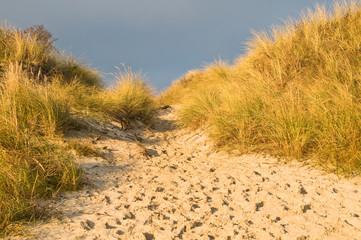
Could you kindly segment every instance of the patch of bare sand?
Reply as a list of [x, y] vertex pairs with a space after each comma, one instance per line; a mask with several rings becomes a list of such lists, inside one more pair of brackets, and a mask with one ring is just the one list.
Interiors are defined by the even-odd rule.
[[361, 239], [361, 192], [360, 179], [339, 179], [336, 175], [327, 174], [295, 162], [280, 164], [276, 159], [253, 155], [232, 157], [213, 151], [210, 142], [201, 131], [191, 133], [174, 128], [174, 112], [168, 109], [161, 112], [154, 128], [150, 130], [139, 128], [123, 131], [113, 125], [98, 127], [101, 133], [95, 137], [85, 132], [76, 134], [84, 141], [92, 142], [97, 148], [102, 150], [108, 160], [97, 158], [80, 158], [79, 162], [85, 173], [87, 184], [80, 191], [63, 194], [52, 201], [49, 206], [57, 215], [49, 220], [29, 227], [30, 236], [26, 239], [204, 239]]

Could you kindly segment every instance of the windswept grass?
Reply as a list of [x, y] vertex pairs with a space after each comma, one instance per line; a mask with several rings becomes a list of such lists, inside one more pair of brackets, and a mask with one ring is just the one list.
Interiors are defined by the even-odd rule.
[[361, 169], [361, 74], [360, 70], [361, 62], [360, 54], [361, 46], [361, 10], [358, 2], [335, 4], [332, 13], [322, 6], [316, 6], [315, 10], [303, 14], [301, 20], [286, 22], [284, 26], [273, 28], [271, 34], [263, 33], [255, 33], [254, 39], [250, 42], [247, 55], [242, 56], [232, 65], [219, 61], [194, 75], [187, 76], [173, 85], [163, 96], [167, 104], [181, 103], [183, 108], [180, 114], [181, 124], [196, 127], [207, 124], [210, 134], [219, 145], [228, 148], [236, 148], [242, 152], [265, 152], [273, 155], [304, 159], [311, 159], [333, 172], [346, 174], [359, 173]]
[[4, 75], [0, 84], [0, 200], [0, 230], [5, 229], [9, 223], [25, 219], [30, 220], [36, 216], [35, 206], [39, 198], [50, 197], [59, 190], [76, 190], [79, 176], [79, 171], [66, 152], [59, 143], [59, 138], [56, 133], [62, 130], [70, 118], [69, 106], [57, 98], [57, 93], [43, 85], [39, 85], [25, 75], [20, 65], [14, 66], [10, 64], [9, 69]]
[[39, 215], [36, 207], [40, 199], [52, 197], [61, 191], [77, 189], [81, 171], [73, 161], [69, 148], [82, 155], [103, 157], [96, 150], [86, 145], [69, 140], [67, 146], [62, 139], [63, 133], [76, 126], [78, 117], [95, 118], [105, 121], [112, 120], [120, 121], [125, 128], [132, 120], [140, 120], [150, 124], [154, 110], [152, 93], [139, 74], [134, 73], [129, 69], [116, 75], [118, 85], [110, 90], [104, 90], [101, 78], [97, 72], [76, 60], [72, 57], [54, 48], [53, 44], [55, 40], [50, 33], [41, 26], [36, 26], [23, 30], [2, 26], [0, 30], [0, 236], [8, 233], [11, 225], [36, 219]]
[[137, 73], [133, 72], [131, 68], [124, 67], [124, 71], [119, 70], [119, 72], [114, 75], [116, 80], [116, 85], [111, 89], [107, 93], [107, 98], [109, 98], [111, 106], [105, 111], [110, 115], [115, 117], [127, 125], [130, 121], [137, 120], [142, 121], [147, 124], [151, 124], [154, 114], [155, 109], [155, 105], [153, 97], [151, 88], [147, 85], [144, 79], [141, 75], [141, 73]]

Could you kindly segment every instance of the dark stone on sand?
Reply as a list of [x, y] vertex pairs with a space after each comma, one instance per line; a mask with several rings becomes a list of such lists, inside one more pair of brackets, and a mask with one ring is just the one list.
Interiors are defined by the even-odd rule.
[[119, 230], [115, 233], [119, 235], [124, 235], [124, 232], [120, 230]]
[[150, 204], [152, 205], [148, 205], [148, 209], [151, 211], [153, 211], [157, 209], [159, 205], [155, 204]]
[[83, 222], [82, 225], [84, 228], [85, 229], [87, 230], [94, 229], [95, 225], [95, 223], [89, 220], [86, 220], [85, 225]]
[[109, 204], [111, 203], [110, 197], [106, 196], [105, 195], [105, 199], [108, 205]]
[[144, 235], [146, 240], [153, 240], [154, 239], [154, 235], [149, 233], [143, 233], [143, 235]]
[[130, 212], [124, 216], [123, 220], [130, 219], [135, 219], [135, 215], [131, 212]]
[[200, 222], [195, 222], [195, 224], [194, 222], [191, 228], [191, 229], [202, 226], [204, 224]]
[[177, 237], [181, 239], [183, 239], [183, 236], [182, 236], [186, 231], [186, 226], [184, 226], [181, 230]]
[[191, 207], [191, 211], [195, 211], [193, 210], [201, 207], [200, 206], [196, 204], [193, 204]]
[[259, 203], [256, 203], [256, 211], [260, 211], [258, 210], [264, 206], [264, 202], [263, 201]]
[[304, 213], [305, 213], [309, 210], [311, 210], [311, 206], [309, 205], [305, 205], [302, 210], [303, 212]]
[[212, 207], [211, 210], [212, 215], [213, 214], [217, 211], [218, 211], [218, 208]]
[[117, 227], [112, 226], [107, 223], [105, 225], [106, 229], [114, 229]]
[[304, 188], [305, 187], [301, 186], [300, 193], [300, 194], [304, 195], [308, 193], [307, 192]]
[[157, 187], [156, 190], [156, 192], [163, 192], [164, 190], [165, 189], [161, 187]]
[[280, 221], [282, 219], [280, 217], [276, 217], [275, 220], [273, 220], [271, 221], [276, 223]]

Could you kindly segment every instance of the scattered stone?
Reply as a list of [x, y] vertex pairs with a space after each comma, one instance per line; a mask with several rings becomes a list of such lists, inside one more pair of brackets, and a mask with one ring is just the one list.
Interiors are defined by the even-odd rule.
[[83, 228], [87, 230], [94, 229], [95, 225], [95, 223], [89, 220], [86, 220], [85, 225], [84, 222], [82, 222], [82, 226], [85, 227]]
[[274, 221], [273, 219], [272, 222], [276, 223], [280, 221], [282, 219], [280, 217], [276, 217]]
[[165, 189], [161, 187], [157, 187], [156, 192], [163, 192], [164, 190]]
[[148, 207], [148, 210], [153, 211], [157, 209], [159, 205], [155, 204], [150, 204], [152, 205], [148, 205], [147, 209]]
[[170, 168], [176, 170], [177, 168], [177, 166], [173, 165], [171, 166], [170, 167]]
[[208, 235], [209, 239], [210, 240], [214, 240], [216, 238], [211, 235]]
[[300, 194], [304, 195], [308, 193], [307, 192], [304, 188], [305, 187], [301, 186], [300, 193]]
[[143, 233], [143, 235], [144, 235], [146, 240], [153, 240], [154, 239], [154, 235], [149, 233]]
[[256, 171], [255, 171], [254, 170], [255, 175], [260, 176], [262, 175], [258, 172]]
[[234, 220], [232, 219], [236, 216], [231, 215], [229, 216], [230, 220]]
[[305, 205], [302, 210], [303, 212], [304, 213], [305, 213], [309, 210], [311, 210], [311, 206], [309, 205]]
[[333, 192], [336, 193], [338, 193], [338, 190], [335, 188], [333, 188]]
[[183, 239], [183, 236], [182, 236], [186, 231], [186, 226], [184, 226], [181, 230], [177, 237], [181, 239]]
[[357, 214], [353, 214], [353, 217], [359, 218], [360, 216]]
[[190, 161], [191, 161], [191, 157], [188, 157], [187, 160]]
[[114, 229], [117, 227], [112, 226], [107, 223], [105, 225], [106, 229]]
[[223, 201], [222, 205], [229, 206], [229, 203], [224, 200]]
[[207, 196], [206, 202], [207, 201], [208, 202], [212, 202], [212, 197]]
[[135, 219], [135, 215], [131, 212], [130, 212], [124, 216], [123, 220], [131, 219]]
[[192, 225], [191, 229], [202, 226], [204, 224], [200, 222], [196, 222]]
[[200, 206], [196, 204], [193, 204], [191, 207], [191, 211], [195, 211], [193, 210], [201, 207]]
[[213, 171], [214, 173], [216, 169], [215, 168], [211, 168], [209, 171], [213, 173]]
[[86, 230], [88, 231], [91, 229], [83, 222], [81, 222], [81, 226]]
[[213, 214], [217, 211], [218, 211], [218, 208], [212, 207], [211, 210], [212, 215]]
[[212, 190], [213, 191], [219, 190], [219, 188], [217, 187], [213, 187]]
[[129, 209], [130, 205], [128, 204], [123, 206], [125, 207], [123, 208]]
[[250, 220], [248, 221], [247, 222], [248, 225], [253, 225], [254, 223]]
[[264, 206], [264, 202], [263, 201], [259, 203], [256, 203], [256, 210], [254, 211], [260, 211], [258, 210]]
[[119, 235], [124, 235], [124, 232], [120, 230], [119, 230], [115, 233]]

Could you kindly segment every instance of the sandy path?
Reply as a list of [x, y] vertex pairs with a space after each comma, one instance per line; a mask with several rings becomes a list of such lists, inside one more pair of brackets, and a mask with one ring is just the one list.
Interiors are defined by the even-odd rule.
[[[81, 158], [80, 163], [86, 174], [88, 183], [81, 191], [63, 194], [49, 204], [59, 212], [58, 216], [29, 228], [34, 239], [211, 239], [361, 239], [361, 190], [360, 179], [338, 179], [334, 174], [325, 174], [296, 162], [281, 165], [275, 159], [257, 156], [230, 157], [211, 150], [209, 140], [200, 132], [188, 133], [183, 130], [172, 129], [174, 118], [172, 110], [165, 110], [160, 115], [154, 130], [149, 131], [135, 130], [124, 132], [108, 126], [103, 129], [104, 134], [95, 140], [90, 138], [88, 134], [78, 135], [85, 141], [90, 141], [105, 153], [109, 161], [99, 158]], [[134, 139], [141, 140], [142, 144], [135, 144]]]

